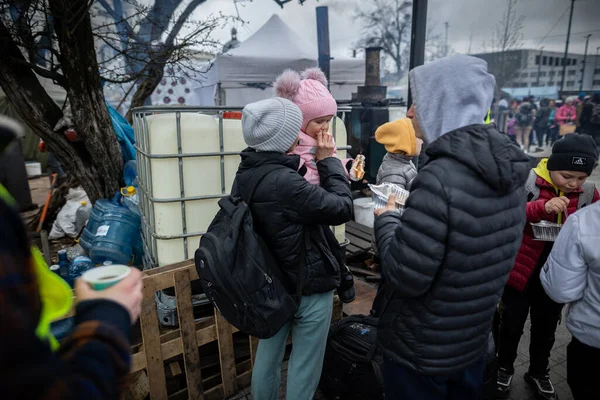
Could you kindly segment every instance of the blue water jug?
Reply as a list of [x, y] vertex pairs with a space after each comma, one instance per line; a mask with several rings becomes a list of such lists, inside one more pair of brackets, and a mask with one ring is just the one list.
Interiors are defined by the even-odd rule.
[[68, 270], [68, 277], [67, 282], [73, 287], [76, 279], [82, 275], [82, 274], [90, 269], [95, 267], [95, 265], [89, 257], [79, 256], [74, 259], [71, 263]]
[[98, 227], [102, 224], [102, 218], [105, 213], [119, 206], [111, 201], [105, 199], [97, 200], [94, 205], [93, 209], [87, 224], [79, 240], [81, 247], [88, 251], [91, 249], [93, 240], [97, 232]]
[[90, 257], [95, 264], [103, 264], [108, 261], [116, 264], [133, 265], [138, 265], [142, 263], [143, 249], [141, 237], [141, 216], [122, 206], [115, 205], [111, 210], [105, 213], [101, 220], [101, 224], [97, 229], [96, 234], [92, 242], [90, 253]]

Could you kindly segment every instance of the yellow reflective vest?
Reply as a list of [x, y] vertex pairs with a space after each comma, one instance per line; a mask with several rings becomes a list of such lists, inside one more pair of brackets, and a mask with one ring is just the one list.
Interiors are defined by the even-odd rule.
[[[73, 301], [73, 297], [71, 289], [67, 283], [59, 276], [49, 269], [41, 253], [38, 248], [32, 246], [31, 250], [35, 272], [39, 288], [41, 303], [40, 319], [36, 328], [36, 336], [43, 341], [47, 341], [53, 351], [58, 350], [59, 344], [50, 331], [50, 325], [52, 321], [64, 315], [71, 309]], [[11, 206], [16, 206], [16, 203], [6, 188], [0, 184], [0, 200]]]

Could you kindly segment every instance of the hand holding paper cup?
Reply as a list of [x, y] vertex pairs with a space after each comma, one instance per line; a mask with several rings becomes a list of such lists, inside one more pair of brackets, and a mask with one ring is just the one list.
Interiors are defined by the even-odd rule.
[[143, 274], [140, 270], [122, 265], [112, 265], [104, 267], [98, 267], [88, 271], [75, 281], [75, 293], [79, 302], [99, 300], [108, 300], [119, 304], [126, 309], [131, 318], [131, 322], [134, 323], [140, 315], [143, 296], [142, 290], [143, 286]]
[[81, 277], [84, 281], [90, 285], [92, 289], [98, 291], [106, 289], [121, 281], [131, 273], [131, 268], [127, 266], [115, 264], [116, 265], [111, 265], [93, 268], [85, 272]]

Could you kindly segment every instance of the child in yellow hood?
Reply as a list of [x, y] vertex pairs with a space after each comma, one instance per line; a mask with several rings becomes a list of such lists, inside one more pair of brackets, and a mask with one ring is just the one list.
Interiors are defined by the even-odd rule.
[[417, 174], [417, 169], [411, 159], [420, 154], [423, 141], [415, 136], [415, 131], [409, 118], [404, 118], [383, 124], [376, 130], [375, 137], [377, 142], [385, 146], [387, 153], [384, 157], [378, 172], [376, 180], [377, 184], [386, 183], [391, 183], [396, 184], [407, 190], [410, 190], [411, 184]]

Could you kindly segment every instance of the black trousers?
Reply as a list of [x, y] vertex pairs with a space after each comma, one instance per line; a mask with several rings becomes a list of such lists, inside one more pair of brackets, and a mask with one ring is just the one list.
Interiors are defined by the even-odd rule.
[[536, 136], [537, 138], [537, 142], [539, 147], [543, 147], [544, 145], [544, 136], [546, 133], [546, 127], [536, 127], [538, 126], [534, 127]]
[[572, 392], [574, 400], [596, 400], [600, 399], [600, 392], [597, 386], [597, 380], [600, 375], [600, 367], [597, 361], [600, 359], [600, 348], [595, 348], [582, 343], [574, 337], [567, 347], [567, 381]]
[[555, 330], [560, 319], [563, 305], [556, 303], [545, 293], [539, 278], [539, 269], [535, 270], [524, 293], [507, 286], [502, 297], [503, 308], [501, 316], [498, 350], [499, 362], [499, 367], [513, 373], [515, 369], [513, 365], [516, 359], [518, 346], [529, 312], [531, 316], [531, 339], [529, 349], [530, 363], [529, 372], [533, 375], [542, 375], [547, 372], [550, 353], [555, 341]]
[[559, 137], [559, 129], [557, 125], [554, 126], [549, 128], [548, 127], [547, 142], [549, 144], [553, 144]]
[[385, 400], [477, 400], [481, 399], [483, 381], [484, 359], [481, 360], [462, 371], [448, 376], [430, 376], [420, 374], [408, 368], [394, 363], [385, 359], [382, 372], [384, 381]]

